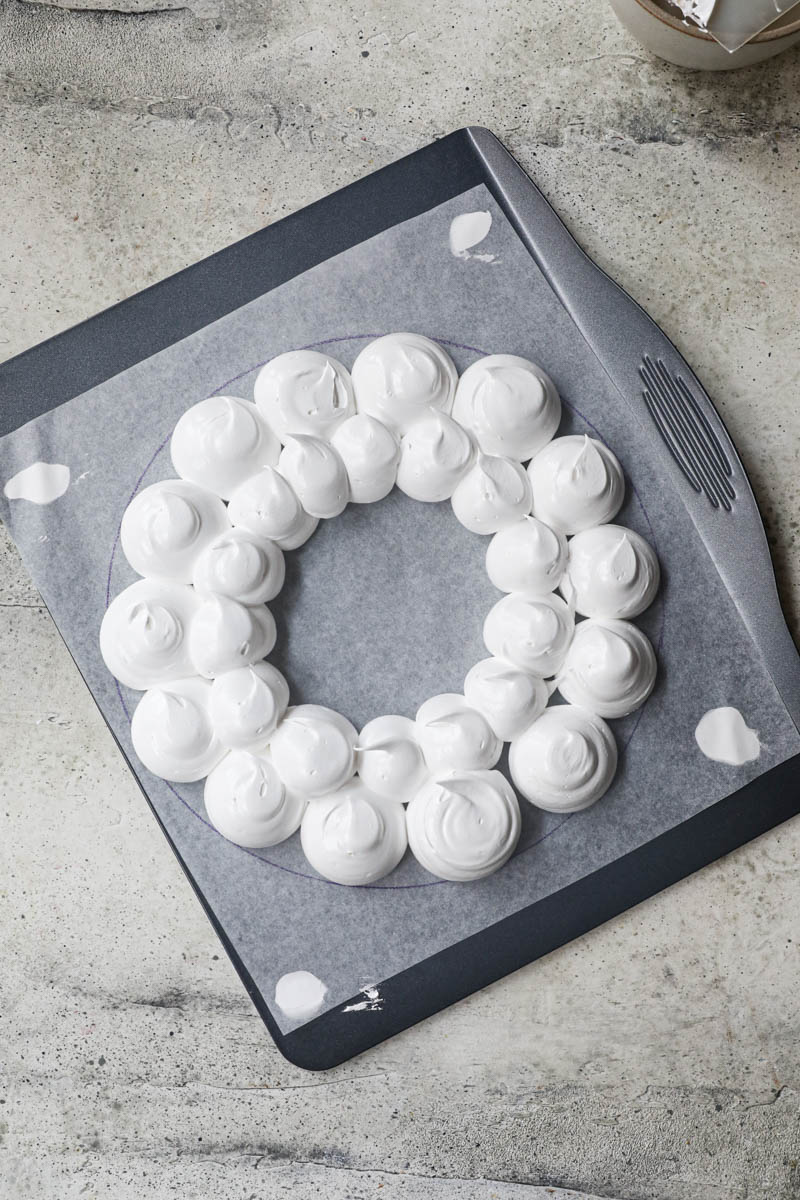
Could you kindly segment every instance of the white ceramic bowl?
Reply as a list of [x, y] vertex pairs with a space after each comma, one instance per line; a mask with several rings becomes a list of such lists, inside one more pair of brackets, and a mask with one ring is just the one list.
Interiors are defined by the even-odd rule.
[[706, 31], [688, 26], [653, 0], [609, 0], [619, 20], [638, 41], [656, 55], [679, 66], [702, 70], [728, 70], [752, 65], [774, 56], [800, 42], [800, 17], [796, 9], [789, 11], [743, 47], [731, 54], [721, 46]]

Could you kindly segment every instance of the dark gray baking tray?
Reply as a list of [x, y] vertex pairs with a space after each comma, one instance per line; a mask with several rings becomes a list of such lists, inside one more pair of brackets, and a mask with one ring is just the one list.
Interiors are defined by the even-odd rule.
[[[649, 457], [662, 485], [674, 490], [713, 561], [795, 727], [800, 719], [800, 661], [781, 612], [763, 527], [741, 463], [705, 392], [677, 351], [641, 309], [583, 254], [539, 191], [500, 144], [487, 130], [467, 129], [455, 133], [223, 251], [61, 335], [0, 366], [0, 437], [90, 390], [347, 249], [483, 184], [489, 190], [606, 375], [616, 403], [648, 441]], [[799, 756], [791, 757], [752, 779], [743, 787], [591, 874], [381, 981], [382, 1005], [352, 1018], [353, 997], [298, 1028], [284, 1032], [270, 1010], [271, 997], [259, 988], [153, 805], [153, 810], [254, 1002], [282, 1052], [295, 1063], [314, 1070], [332, 1066], [576, 937], [800, 811]]]

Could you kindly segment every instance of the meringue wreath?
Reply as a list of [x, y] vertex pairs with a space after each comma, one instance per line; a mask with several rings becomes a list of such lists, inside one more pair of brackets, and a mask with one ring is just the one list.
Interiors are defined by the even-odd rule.
[[[460, 376], [443, 346], [419, 334], [397, 333], [370, 342], [349, 371], [329, 355], [306, 349], [279, 355], [260, 369], [252, 400], [214, 394], [185, 411], [175, 426], [169, 449], [178, 478], [150, 485], [134, 497], [121, 520], [120, 543], [129, 564], [141, 578], [110, 602], [100, 628], [100, 648], [108, 669], [122, 684], [143, 692], [130, 724], [134, 750], [147, 771], [174, 783], [204, 779], [207, 818], [223, 837], [246, 848], [272, 847], [300, 829], [303, 852], [319, 875], [343, 885], [371, 884], [396, 868], [408, 846], [425, 869], [443, 880], [475, 881], [499, 869], [514, 851], [521, 830], [517, 794], [495, 764], [509, 741], [509, 771], [517, 792], [534, 806], [565, 814], [589, 807], [608, 790], [617, 769], [617, 743], [607, 722], [642, 706], [653, 688], [658, 664], [651, 643], [631, 621], [652, 603], [659, 585], [659, 562], [647, 540], [613, 522], [626, 494], [623, 472], [611, 449], [589, 436], [555, 437], [561, 418], [561, 398], [543, 369], [518, 355], [490, 355], [475, 362]], [[290, 708], [289, 684], [267, 658], [276, 643], [276, 624], [267, 606], [284, 585], [284, 554], [304, 544], [321, 520], [384, 497], [396, 486], [419, 503], [450, 501], [457, 521], [488, 539], [485, 569], [502, 595], [484, 620], [485, 657], [468, 672], [462, 692], [426, 699], [413, 720], [397, 715], [378, 716], [358, 732], [342, 714], [310, 703]]]

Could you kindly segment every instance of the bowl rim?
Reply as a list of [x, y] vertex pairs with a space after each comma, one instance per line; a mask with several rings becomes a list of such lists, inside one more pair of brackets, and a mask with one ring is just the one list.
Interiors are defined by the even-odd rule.
[[[693, 29], [655, 4], [652, 0], [635, 0], [648, 14], [665, 24], [675, 31], [700, 40], [714, 43], [715, 39], [706, 31], [699, 28]], [[800, 32], [800, 16], [789, 24], [775, 28], [774, 23], [753, 37], [746, 45], [762, 43], [786, 37]]]

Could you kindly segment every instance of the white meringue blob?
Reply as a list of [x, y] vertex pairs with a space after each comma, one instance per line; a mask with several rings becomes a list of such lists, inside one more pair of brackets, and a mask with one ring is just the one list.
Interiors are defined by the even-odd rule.
[[452, 881], [471, 881], [486, 877], [500, 868], [510, 857], [519, 839], [521, 820], [517, 797], [505, 777], [498, 771], [477, 770], [454, 772], [431, 780], [418, 792], [407, 809], [408, 843], [414, 855], [424, 868], [438, 877]]
[[392, 333], [370, 343], [358, 354], [352, 369], [357, 411], [373, 416], [399, 435], [406, 432], [411, 423], [433, 408], [450, 413], [457, 382], [457, 371], [448, 354], [435, 342], [421, 335], [412, 333]]
[[280, 472], [292, 487], [306, 512], [317, 518], [332, 518], [343, 511], [349, 499], [349, 485], [344, 463], [335, 449], [327, 442], [315, 437], [304, 435], [293, 435], [288, 437], [279, 459]]
[[271, 663], [256, 662], [250, 665], [225, 672], [213, 680], [210, 693], [209, 710], [215, 732], [222, 744], [231, 749], [263, 750], [287, 709], [289, 700], [289, 687], [283, 675]]
[[213, 492], [224, 499], [228, 498], [241, 481], [264, 467], [277, 462], [281, 446], [253, 402], [235, 397], [212, 396], [187, 409], [177, 422], [170, 443], [171, 458], [178, 475]]
[[278, 355], [261, 369], [254, 385], [254, 396], [256, 404], [278, 438], [283, 442], [290, 436], [301, 434], [328, 439], [335, 429], [355, 411], [352, 380], [345, 367], [334, 358], [314, 350], [298, 350]]
[[530, 459], [549, 442], [557, 430], [561, 416], [561, 402], [554, 384], [547, 374], [534, 363], [515, 355], [498, 354], [485, 357], [469, 366], [458, 382], [453, 408], [453, 417], [472, 433], [483, 453], [511, 458], [521, 462]]
[[493, 767], [500, 756], [502, 744], [483, 715], [469, 705], [461, 694], [445, 693], [431, 698], [423, 703], [416, 714], [416, 733], [429, 769], [435, 772], [454, 770], [474, 770]]
[[497, 737], [504, 741], [509, 741], [518, 736], [544, 711], [550, 695], [543, 679], [522, 670], [509, 661], [497, 658], [489, 658], [480, 661], [471, 668], [465, 679], [464, 693], [467, 703], [483, 715]]
[[273, 762], [286, 787], [304, 796], [317, 797], [340, 788], [355, 773], [355, 747], [358, 733], [346, 718], [332, 710], [319, 705], [300, 705], [289, 709], [270, 740], [270, 751]]
[[225, 595], [246, 605], [258, 605], [273, 599], [282, 589], [285, 577], [285, 565], [283, 553], [276, 543], [242, 528], [231, 528], [210, 543], [195, 562], [192, 580], [195, 589], [200, 595], [211, 593]]
[[228, 507], [228, 516], [234, 526], [243, 528], [275, 542], [283, 550], [295, 549], [304, 543], [316, 529], [319, 520], [306, 513], [292, 487], [276, 468], [267, 467], [248, 479], [238, 487], [232, 495]]
[[331, 794], [310, 800], [304, 814], [301, 827], [302, 848], [310, 864], [320, 875], [339, 884], [356, 886], [375, 882], [390, 873], [402, 859], [407, 846], [406, 820], [403, 806], [373, 793], [358, 779]]
[[138, 690], [143, 690], [193, 674], [193, 667], [188, 647], [187, 632], [197, 606], [197, 600], [191, 587], [143, 578], [131, 585], [114, 598], [103, 617], [99, 640], [101, 653], [108, 670], [125, 686]]
[[192, 677], [168, 683], [144, 693], [134, 712], [131, 723], [131, 737], [134, 751], [145, 767], [155, 775], [173, 782], [190, 782], [198, 780], [209, 774], [226, 753], [213, 730], [208, 709], [210, 685], [206, 680]]
[[261, 660], [273, 649], [276, 639], [276, 627], [274, 617], [265, 605], [247, 607], [225, 596], [211, 595], [201, 600], [190, 626], [188, 637], [190, 655], [196, 671], [207, 679]]
[[491, 655], [510, 661], [524, 670], [544, 678], [554, 675], [563, 662], [574, 632], [574, 616], [572, 610], [558, 595], [550, 594], [530, 598], [515, 593], [503, 597], [493, 606], [486, 618], [483, 631], [484, 642]]
[[615, 455], [602, 443], [587, 436], [574, 435], [555, 439], [535, 456], [528, 467], [533, 489], [533, 514], [556, 530], [570, 534], [610, 521], [620, 509], [624, 498], [625, 486], [622, 469]]
[[458, 423], [442, 412], [434, 411], [410, 424], [401, 440], [397, 484], [401, 491], [413, 499], [425, 502], [439, 502], [450, 498], [458, 483], [467, 471], [473, 459], [474, 449], [471, 439]]
[[124, 513], [120, 529], [120, 541], [127, 561], [138, 574], [180, 583], [190, 583], [195, 560], [206, 546], [231, 525], [226, 510], [220, 498], [207, 490], [185, 480], [167, 480], [149, 486], [135, 496]]
[[510, 743], [509, 766], [511, 777], [518, 791], [537, 807], [553, 812], [574, 812], [587, 808], [604, 794], [613, 780], [617, 764], [617, 747], [611, 730], [602, 718], [581, 707], [565, 705], [550, 707], [518, 738]]
[[224, 838], [238, 845], [249, 848], [266, 848], [284, 841], [299, 828], [307, 800], [288, 792], [268, 757], [243, 750], [233, 750], [209, 773], [204, 790], [205, 809], [211, 823]]
[[660, 571], [657, 557], [649, 543], [635, 531], [616, 525], [601, 525], [574, 535], [569, 544], [569, 558], [565, 575], [561, 583], [561, 591], [582, 615], [598, 618], [631, 618], [640, 614], [654, 601], [660, 582]]
[[622, 717], [640, 707], [649, 696], [655, 683], [657, 668], [656, 656], [649, 640], [635, 625], [623, 620], [590, 620], [579, 623], [557, 680], [559, 692], [568, 703], [581, 706], [606, 719]]
[[748, 726], [742, 713], [736, 707], [724, 706], [710, 710], [703, 715], [695, 730], [695, 739], [699, 748], [704, 755], [711, 760], [733, 766], [741, 766], [760, 757], [762, 747], [758, 732]]
[[337, 428], [331, 439], [331, 443], [342, 459], [348, 476], [350, 500], [361, 504], [375, 502], [385, 497], [392, 489], [396, 481], [400, 452], [398, 441], [387, 427], [379, 421], [365, 413], [356, 413]]
[[542, 595], [552, 592], [560, 582], [567, 565], [568, 545], [565, 537], [534, 517], [527, 516], [523, 520], [500, 530], [490, 541], [486, 555], [486, 568], [488, 576], [493, 585], [505, 593], [516, 592], [526, 596]]
[[429, 773], [416, 734], [415, 722], [402, 716], [389, 715], [376, 718], [366, 724], [359, 735], [356, 761], [357, 771], [366, 786], [377, 794], [406, 804], [425, 782]]
[[532, 494], [529, 478], [520, 463], [511, 459], [479, 453], [474, 464], [456, 486], [451, 501], [455, 516], [467, 529], [476, 534], [494, 534], [499, 530], [515, 524], [531, 510]]

